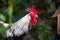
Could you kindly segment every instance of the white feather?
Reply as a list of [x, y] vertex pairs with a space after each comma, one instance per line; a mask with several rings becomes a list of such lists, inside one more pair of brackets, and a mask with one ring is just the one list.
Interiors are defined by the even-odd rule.
[[[28, 32], [28, 28], [30, 20], [30, 17], [28, 13], [27, 15], [26, 15], [22, 18], [16, 22], [12, 24], [11, 28], [7, 31], [7, 37], [12, 36], [13, 36], [13, 32], [15, 35], [15, 36], [19, 36], [23, 34]], [[10, 34], [11, 34], [11, 35], [10, 36]]]
[[9, 24], [7, 23], [2, 22], [4, 21], [0, 21], [0, 25], [1, 24], [5, 25], [3, 26], [7, 28]]
[[[7, 37], [10, 37], [8, 36], [12, 37], [14, 33], [16, 35], [14, 36], [19, 36], [23, 34], [28, 32], [29, 28], [28, 30], [29, 23], [31, 18], [30, 17], [28, 13], [27, 15], [26, 15], [22, 18], [16, 22], [12, 24], [11, 28], [7, 30]], [[2, 24], [7, 28], [9, 24], [5, 23], [2, 21], [0, 21], [1, 25]]]

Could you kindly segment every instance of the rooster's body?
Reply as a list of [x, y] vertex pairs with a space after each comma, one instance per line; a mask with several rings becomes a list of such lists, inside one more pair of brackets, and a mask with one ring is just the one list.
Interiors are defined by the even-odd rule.
[[7, 30], [7, 37], [15, 35], [15, 36], [19, 36], [23, 34], [23, 33], [27, 33], [29, 29], [28, 28], [30, 22], [30, 18], [28, 13], [27, 15], [26, 15], [15, 23], [12, 24], [11, 28]]
[[[22, 18], [16, 22], [11, 25], [10, 29], [7, 30], [7, 37], [19, 36], [18, 37], [21, 35], [23, 35], [23, 34], [28, 32], [30, 30], [28, 29], [29, 27], [30, 22], [33, 26], [34, 25], [37, 23], [37, 17], [36, 19], [37, 12], [34, 8], [30, 7], [32, 8], [28, 8], [26, 11], [30, 13], [26, 15]], [[10, 24], [5, 25], [7, 24], [6, 23], [0, 22], [1, 23], [6, 27]]]

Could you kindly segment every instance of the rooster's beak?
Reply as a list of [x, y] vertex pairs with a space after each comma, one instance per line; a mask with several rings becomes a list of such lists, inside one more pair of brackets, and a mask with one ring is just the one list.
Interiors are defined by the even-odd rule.
[[34, 15], [37, 17], [38, 17], [38, 15]]

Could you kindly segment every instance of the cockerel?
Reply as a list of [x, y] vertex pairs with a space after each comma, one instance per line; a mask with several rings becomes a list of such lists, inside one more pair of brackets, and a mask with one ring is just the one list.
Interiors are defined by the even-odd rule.
[[[37, 10], [35, 8], [31, 7], [30, 7], [25, 10], [30, 13], [26, 15], [22, 18], [16, 22], [12, 24], [11, 28], [7, 30], [7, 37], [10, 37], [23, 35], [23, 34], [28, 32], [29, 30], [29, 24], [32, 23], [30, 24], [34, 26], [35, 24], [36, 26], [37, 20], [37, 16], [38, 18], [37, 14]], [[5, 27], [7, 26], [5, 25], [4, 23]], [[0, 23], [1, 23], [1, 22], [0, 21]], [[8, 25], [8, 24], [7, 23], [7, 25]]]

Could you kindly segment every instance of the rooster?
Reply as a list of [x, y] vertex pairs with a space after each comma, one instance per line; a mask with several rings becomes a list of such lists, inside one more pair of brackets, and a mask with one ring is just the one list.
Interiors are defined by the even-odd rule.
[[[9, 27], [11, 28], [7, 30], [7, 37], [19, 36], [18, 37], [21, 35], [23, 35], [23, 34], [28, 32], [29, 30], [29, 24], [34, 25], [32, 26], [36, 25], [37, 21], [37, 16], [38, 18], [37, 14], [37, 10], [35, 8], [31, 7], [29, 8], [27, 8], [26, 11], [30, 13], [28, 14], [27, 14], [22, 18], [16, 22], [11, 25], [13, 26]], [[7, 23], [7, 25], [8, 25], [8, 24]], [[6, 28], [6, 25], [5, 26]]]

